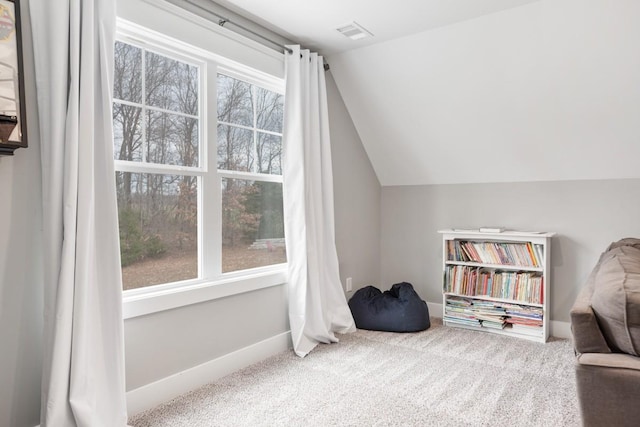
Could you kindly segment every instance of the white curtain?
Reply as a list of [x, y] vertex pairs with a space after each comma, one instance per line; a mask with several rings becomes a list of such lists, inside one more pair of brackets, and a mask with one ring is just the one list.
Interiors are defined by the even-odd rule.
[[40, 125], [43, 178], [43, 228], [45, 244], [44, 358], [42, 388], [41, 427], [94, 426], [117, 427], [127, 425], [124, 376], [122, 298], [112, 143], [111, 102], [113, 71], [113, 48], [115, 29], [115, 0], [30, 0], [29, 7], [33, 33], [36, 83]]
[[294, 349], [297, 355], [304, 357], [319, 343], [338, 342], [335, 334], [355, 331], [355, 325], [340, 282], [335, 237], [332, 170], [326, 88], [322, 57], [296, 46], [288, 46], [293, 52], [286, 54], [286, 83], [283, 146], [283, 191], [285, 215], [285, 231], [289, 269], [289, 316]]

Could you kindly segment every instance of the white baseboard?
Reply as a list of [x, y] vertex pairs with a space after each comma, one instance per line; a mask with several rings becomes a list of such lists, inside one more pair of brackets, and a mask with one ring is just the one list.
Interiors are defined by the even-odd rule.
[[[552, 320], [550, 324], [550, 335], [554, 337], [566, 339], [571, 339], [572, 337], [571, 331], [570, 322], [556, 321]], [[428, 307], [430, 316], [442, 318], [443, 306], [442, 304], [436, 303], [427, 302]]]
[[130, 391], [126, 394], [128, 414], [130, 416], [151, 408], [227, 375], [291, 348], [291, 335], [288, 331], [202, 364], [146, 385]]
[[443, 312], [443, 306], [441, 303], [437, 303], [427, 302], [427, 304], [429, 312], [430, 317], [442, 318]]
[[572, 339], [571, 326], [570, 322], [556, 321], [552, 320], [550, 324], [550, 335], [554, 337], [568, 339]]

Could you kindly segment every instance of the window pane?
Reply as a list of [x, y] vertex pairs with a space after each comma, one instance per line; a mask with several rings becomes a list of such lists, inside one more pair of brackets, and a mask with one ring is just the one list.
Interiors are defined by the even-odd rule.
[[284, 224], [283, 217], [282, 184], [236, 179], [222, 178], [222, 269], [223, 273], [287, 262], [284, 243]]
[[259, 173], [274, 174], [280, 175], [281, 174], [282, 138], [279, 136], [261, 133], [259, 131], [258, 135], [257, 150], [258, 164], [260, 168]]
[[142, 103], [142, 53], [141, 49], [122, 42], [116, 42], [114, 48], [114, 98], [137, 103]]
[[253, 171], [254, 155], [253, 131], [228, 125], [218, 125], [218, 169], [224, 170], [243, 171]]
[[173, 114], [154, 111], [149, 111], [147, 115], [147, 139], [148, 143], [147, 152], [147, 162], [154, 163], [184, 166], [198, 166], [198, 120], [191, 118]]
[[253, 112], [252, 89], [251, 85], [247, 83], [224, 75], [218, 74], [218, 99], [218, 120], [222, 122], [235, 124], [253, 127]]
[[142, 135], [141, 122], [142, 108], [135, 107], [114, 102], [113, 109], [114, 149], [114, 158], [117, 160], [142, 161]]
[[282, 133], [283, 109], [283, 95], [257, 87], [255, 88], [256, 94], [257, 126], [258, 129], [281, 133]]
[[187, 114], [197, 115], [198, 111], [198, 68], [194, 66], [150, 52], [146, 52], [145, 84], [147, 105]]
[[188, 176], [116, 172], [123, 285], [124, 290], [190, 279], [198, 278], [197, 257], [197, 178]]

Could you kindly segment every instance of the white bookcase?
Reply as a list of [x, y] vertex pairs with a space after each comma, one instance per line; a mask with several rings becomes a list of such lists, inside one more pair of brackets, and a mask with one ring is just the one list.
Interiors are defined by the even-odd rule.
[[549, 334], [550, 247], [552, 232], [485, 231], [451, 229], [439, 231], [443, 238], [443, 322], [445, 326], [458, 327], [517, 337], [543, 343], [547, 341]]

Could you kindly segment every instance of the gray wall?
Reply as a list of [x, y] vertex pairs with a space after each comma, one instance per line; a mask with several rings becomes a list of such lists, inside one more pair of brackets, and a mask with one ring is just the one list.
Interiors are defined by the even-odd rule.
[[552, 242], [550, 309], [552, 320], [568, 322], [570, 307], [600, 254], [610, 242], [626, 237], [640, 237], [640, 180], [567, 181], [520, 183], [445, 185], [382, 187], [382, 238], [381, 261], [383, 283], [393, 283], [404, 280], [411, 282], [427, 301], [441, 304], [442, 268], [442, 242], [437, 230], [449, 228], [475, 228], [486, 225], [496, 225], [519, 230], [552, 231], [557, 233]]
[[326, 72], [330, 124], [334, 185], [336, 244], [340, 266], [340, 274], [343, 286], [346, 286], [346, 277], [353, 277], [353, 291], [368, 284], [380, 284], [380, 202], [381, 188], [377, 178], [330, 72]]
[[259, 342], [288, 331], [288, 320], [286, 286], [276, 286], [260, 290], [129, 319], [125, 321], [125, 350], [127, 391], [137, 388]]
[[0, 426], [31, 427], [39, 423], [43, 314], [43, 279], [41, 266], [42, 250], [41, 219], [42, 215], [41, 200], [40, 144], [37, 126], [37, 117], [33, 70], [33, 58], [27, 1], [21, 1], [24, 44], [26, 103], [28, 118], [28, 149], [18, 149], [13, 157], [0, 157], [0, 359]]

